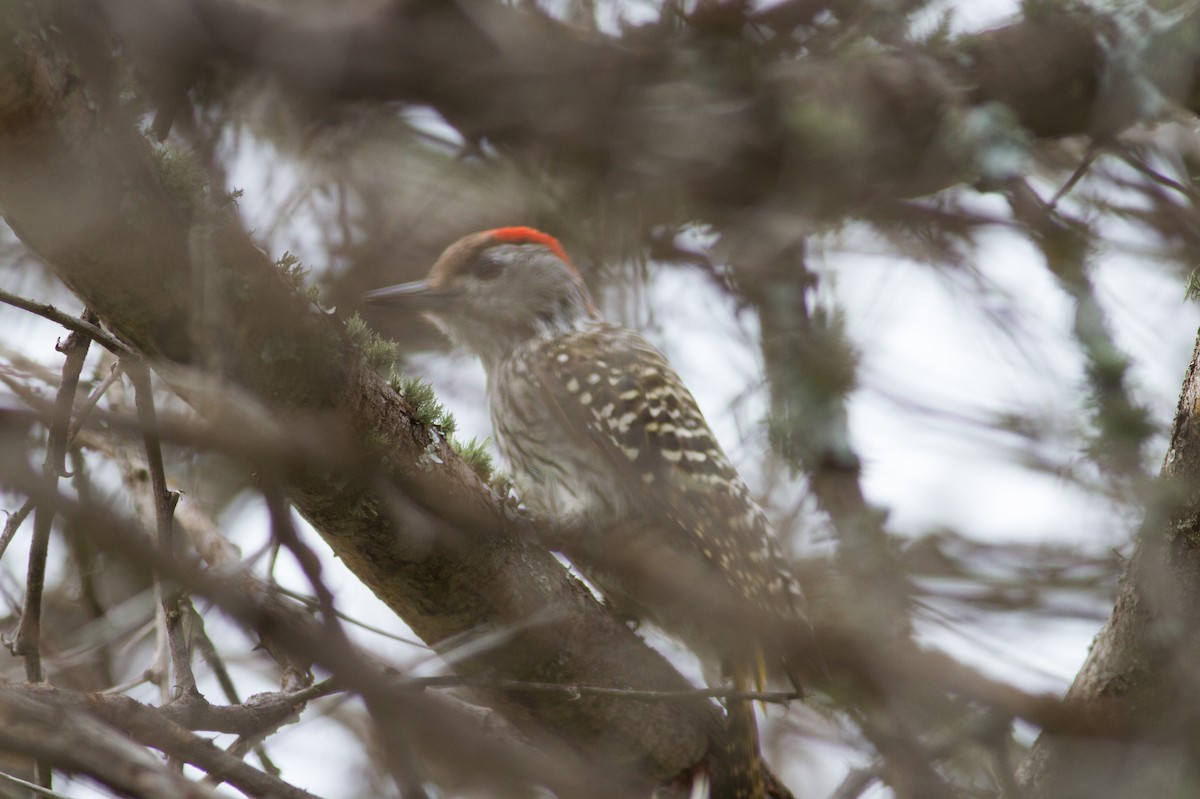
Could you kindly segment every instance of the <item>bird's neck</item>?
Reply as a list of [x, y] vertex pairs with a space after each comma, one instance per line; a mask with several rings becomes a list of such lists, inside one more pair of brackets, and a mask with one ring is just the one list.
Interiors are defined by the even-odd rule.
[[548, 305], [543, 312], [512, 319], [500, 319], [487, 326], [473, 324], [467, 319], [464, 324], [442, 324], [443, 329], [456, 345], [477, 355], [489, 372], [532, 343], [570, 334], [601, 322], [592, 305], [581, 301], [565, 301]]

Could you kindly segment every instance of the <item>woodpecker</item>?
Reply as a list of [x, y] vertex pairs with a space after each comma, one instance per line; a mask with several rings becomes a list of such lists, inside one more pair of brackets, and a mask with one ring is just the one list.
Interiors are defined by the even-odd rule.
[[[737, 691], [761, 687], [769, 674], [784, 674], [800, 688], [796, 662], [810, 639], [803, 598], [757, 503], [711, 432], [695, 400], [663, 355], [639, 334], [602, 320], [578, 271], [556, 238], [528, 227], [506, 227], [467, 235], [448, 247], [423, 280], [375, 290], [364, 296], [369, 303], [423, 311], [456, 345], [479, 356], [487, 373], [490, 412], [497, 446], [511, 466], [514, 483], [525, 506], [564, 532], [555, 545], [595, 584], [615, 611], [633, 619], [651, 621], [692, 648], [711, 675], [732, 678]], [[726, 701], [733, 793], [740, 799], [759, 799], [767, 794], [753, 707], [748, 700]]]

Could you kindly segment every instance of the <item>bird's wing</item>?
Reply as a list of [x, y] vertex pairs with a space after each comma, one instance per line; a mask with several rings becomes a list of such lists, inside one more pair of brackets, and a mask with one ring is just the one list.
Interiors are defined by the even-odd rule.
[[644, 498], [639, 511], [671, 521], [690, 540], [686, 543], [702, 553], [732, 588], [762, 610], [777, 616], [798, 612], [802, 599], [759, 507], [713, 435], [693, 397], [661, 353], [635, 332], [599, 323], [569, 335], [546, 339], [533, 371], [566, 436], [583, 436], [609, 469], [619, 474], [629, 495]]

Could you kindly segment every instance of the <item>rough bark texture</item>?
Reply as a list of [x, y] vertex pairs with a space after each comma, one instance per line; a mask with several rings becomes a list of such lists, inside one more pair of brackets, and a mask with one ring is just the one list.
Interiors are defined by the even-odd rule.
[[1125, 729], [1128, 735], [1115, 739], [1042, 734], [1024, 764], [1020, 778], [1032, 796], [1050, 799], [1102, 796], [1110, 798], [1195, 795], [1200, 786], [1196, 746], [1200, 729], [1200, 713], [1192, 700], [1200, 683], [1195, 663], [1200, 662], [1200, 423], [1200, 337], [1184, 382], [1162, 474], [1110, 619], [1097, 637], [1066, 698], [1115, 729]]

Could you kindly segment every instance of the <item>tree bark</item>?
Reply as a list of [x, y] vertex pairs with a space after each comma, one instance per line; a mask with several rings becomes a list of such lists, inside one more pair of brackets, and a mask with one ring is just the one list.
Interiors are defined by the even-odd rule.
[[[155, 363], [195, 367], [263, 402], [285, 426], [325, 425], [360, 451], [383, 450], [411, 499], [398, 514], [389, 511], [391, 499], [310, 469], [292, 474], [293, 500], [340, 559], [418, 634], [436, 648], [461, 635], [496, 632], [492, 645], [455, 665], [462, 672], [540, 682], [678, 690], [689, 685], [669, 664], [594, 600], [547, 551], [518, 537], [499, 502], [454, 452], [410, 416], [411, 410], [387, 383], [368, 368], [337, 322], [308, 304], [238, 225], [219, 197], [203, 201], [204, 186], [181, 192], [131, 121], [94, 105], [56, 35], [9, 3], [0, 19], [0, 206], [11, 228], [109, 327]], [[517, 721], [550, 729], [579, 748], [653, 782], [671, 778], [724, 749], [722, 715], [708, 699], [648, 703], [591, 695], [567, 702], [550, 694], [485, 690], [486, 700]]]
[[1194, 700], [1200, 682], [1200, 534], [1200, 337], [1183, 384], [1170, 442], [1158, 482], [1151, 490], [1146, 516], [1112, 615], [1094, 641], [1089, 654], [1067, 694], [1067, 702], [1128, 733], [1117, 739], [1080, 738], [1042, 733], [1022, 767], [1020, 779], [1033, 798], [1058, 799], [1102, 796], [1111, 799], [1130, 797], [1195, 795], [1200, 789], [1200, 708]]

